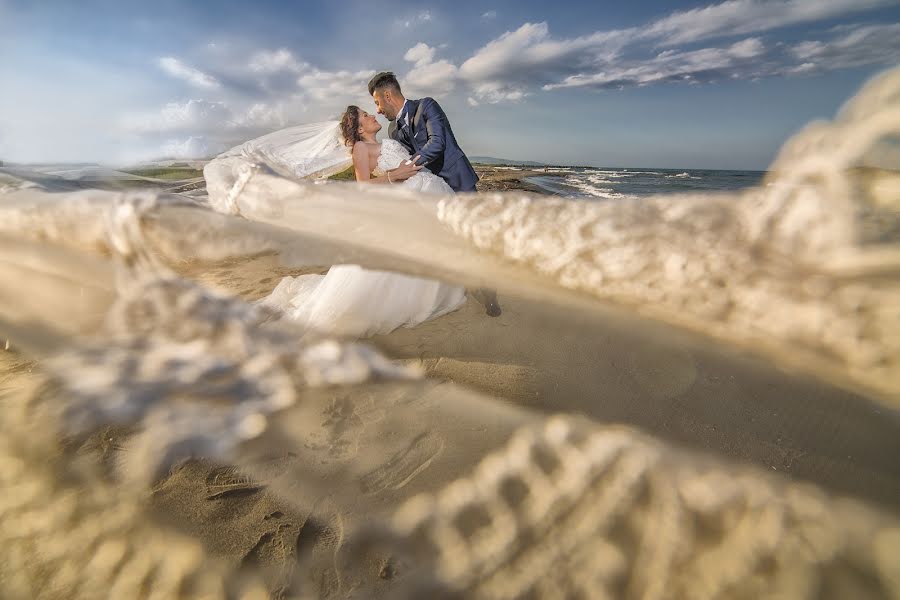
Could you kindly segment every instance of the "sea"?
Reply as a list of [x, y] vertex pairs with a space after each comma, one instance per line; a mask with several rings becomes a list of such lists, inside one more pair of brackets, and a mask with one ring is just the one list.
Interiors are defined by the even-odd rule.
[[[616, 199], [634, 197], [642, 197], [673, 193], [696, 193], [740, 190], [759, 185], [765, 176], [766, 171], [736, 170], [617, 168], [596, 167], [548, 167], [543, 170], [547, 175], [527, 177], [527, 181], [538, 186], [549, 193], [566, 197], [588, 199]], [[502, 167], [513, 171], [519, 167]]]

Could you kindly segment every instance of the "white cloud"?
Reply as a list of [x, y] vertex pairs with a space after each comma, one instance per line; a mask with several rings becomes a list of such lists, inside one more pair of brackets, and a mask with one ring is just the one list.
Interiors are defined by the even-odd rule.
[[230, 122], [233, 116], [231, 110], [222, 102], [212, 102], [201, 99], [193, 99], [183, 103], [173, 102], [166, 105], [160, 110], [154, 113], [148, 113], [127, 115], [123, 120], [123, 124], [127, 130], [140, 133], [153, 133], [192, 132], [214, 130]]
[[[767, 44], [762, 37], [751, 37], [718, 47], [686, 50], [670, 46], [714, 37], [732, 36], [832, 18], [859, 11], [895, 4], [898, 0], [788, 0], [781, 2], [758, 0], [729, 0], [715, 5], [675, 13], [641, 27], [597, 32], [579, 37], [558, 39], [551, 36], [547, 23], [527, 23], [488, 42], [459, 67], [459, 77], [471, 86], [476, 101], [497, 102], [519, 99], [537, 86], [545, 90], [576, 87], [619, 88], [669, 82], [697, 83], [730, 79], [788, 75], [827, 69], [897, 62], [896, 49], [900, 35], [893, 25], [851, 26], [842, 38], [838, 35], [827, 43], [819, 41], [797, 44], [788, 52], [784, 44]], [[650, 54], [654, 47], [671, 47], [660, 53]], [[816, 60], [819, 53], [829, 56], [829, 62]]]
[[765, 70], [770, 67], [755, 60], [766, 52], [761, 40], [750, 38], [723, 48], [707, 48], [690, 51], [667, 50], [650, 59], [618, 61], [595, 73], [570, 75], [559, 82], [545, 85], [544, 90], [578, 87], [616, 88], [648, 85], [665, 82], [700, 83], [739, 77], [759, 77], [768, 74]]
[[404, 88], [409, 90], [409, 94], [416, 95], [441, 96], [449, 94], [455, 87], [458, 76], [458, 68], [444, 59], [436, 62], [417, 66], [409, 71], [404, 79]]
[[832, 37], [824, 41], [819, 40], [802, 42], [790, 47], [790, 53], [797, 59], [804, 62], [800, 65], [792, 68], [790, 72], [802, 74], [863, 66], [873, 64], [883, 64], [888, 65], [900, 63], [900, 23], [882, 25], [846, 26], [832, 30]]
[[421, 66], [432, 62], [435, 54], [435, 48], [433, 48], [424, 43], [420, 43], [409, 49], [404, 56], [404, 60], [415, 63], [416, 66]]
[[210, 141], [203, 137], [197, 136], [192, 136], [181, 140], [169, 140], [162, 144], [160, 148], [158, 158], [192, 159], [201, 158], [208, 158], [220, 153], [228, 149], [220, 144], [210, 144]]
[[285, 127], [289, 120], [287, 115], [288, 111], [286, 107], [282, 102], [274, 105], [263, 103], [255, 103], [242, 113], [234, 115], [230, 123], [236, 128], [256, 129], [265, 130], [273, 130]]
[[792, 47], [790, 51], [797, 59], [805, 59], [820, 55], [825, 51], [826, 45], [819, 41], [806, 41], [797, 44]]
[[760, 39], [756, 38], [749, 38], [735, 43], [728, 50], [729, 54], [738, 58], [750, 58], [762, 55], [765, 51], [764, 45]]
[[474, 85], [473, 91], [475, 96], [479, 101], [495, 104], [503, 102], [518, 102], [530, 94], [521, 88], [517, 88], [491, 82]]
[[625, 31], [598, 32], [592, 35], [563, 40], [550, 39], [547, 23], [526, 23], [514, 31], [505, 33], [479, 50], [461, 65], [460, 74], [465, 80], [478, 84], [487, 82], [524, 85], [536, 80], [544, 79], [561, 70], [577, 68], [614, 60], [623, 46], [627, 44], [629, 32]]
[[298, 61], [288, 49], [283, 48], [275, 51], [261, 51], [254, 54], [251, 58], [249, 65], [250, 70], [259, 73], [275, 73], [285, 71], [298, 73], [310, 67], [308, 64]]
[[[372, 103], [365, 86], [374, 71], [322, 70], [304, 61], [287, 48], [250, 51], [219, 47], [206, 59], [209, 64], [195, 68], [176, 58], [168, 57], [159, 60], [159, 64], [169, 74], [204, 88], [204, 97], [168, 103], [158, 109], [125, 114], [117, 121], [122, 138], [133, 136], [132, 146], [146, 148], [148, 155], [187, 156], [208, 156], [246, 140], [300, 122], [336, 118], [348, 103], [364, 105]], [[435, 62], [429, 67], [436, 72], [445, 66]], [[217, 73], [217, 80], [206, 73]]]
[[424, 10], [409, 18], [395, 20], [395, 23], [400, 26], [406, 28], [410, 28], [416, 25], [432, 21], [432, 13], [428, 10]]
[[495, 10], [491, 10], [482, 14], [481, 17], [482, 19], [489, 20], [493, 19], [497, 17], [497, 13]]
[[276, 104], [256, 103], [241, 111], [236, 111], [224, 102], [213, 102], [200, 99], [192, 99], [185, 102], [176, 102], [168, 103], [158, 111], [126, 115], [121, 122], [124, 129], [133, 133], [172, 134], [195, 134], [208, 136], [230, 130], [259, 130], [283, 127], [286, 123], [286, 104]]
[[[522, 101], [537, 89], [586, 88], [607, 89], [675, 83], [693, 84], [781, 75], [792, 76], [807, 75], [833, 69], [900, 62], [900, 24], [850, 25], [834, 28], [813, 39], [791, 43], [775, 43], [763, 32], [777, 27], [832, 18], [858, 10], [885, 5], [889, 0], [788, 0], [781, 2], [757, 0], [728, 0], [716, 5], [672, 14], [637, 28], [603, 31], [570, 38], [552, 36], [547, 23], [526, 23], [487, 42], [460, 64], [439, 57], [441, 50], [424, 42], [412, 46], [402, 55], [410, 69], [400, 80], [409, 97], [445, 97], [461, 87], [468, 106]], [[293, 123], [336, 117], [347, 103], [371, 105], [366, 88], [372, 70], [322, 70], [286, 48], [249, 51], [218, 45], [196, 66], [171, 56], [158, 59], [163, 72], [204, 90], [203, 99], [169, 103], [156, 111], [127, 115], [122, 121], [124, 131], [153, 142], [170, 156], [203, 155]], [[405, 27], [433, 20], [430, 11], [422, 11], [399, 23]], [[718, 44], [697, 48], [695, 41], [720, 36], [732, 36]], [[495, 10], [482, 14], [485, 19], [496, 18]]]
[[656, 39], [663, 44], [671, 45], [722, 36], [747, 34], [843, 16], [852, 13], [895, 4], [895, 0], [788, 0], [780, 2], [757, 0], [729, 0], [722, 3], [675, 13], [651, 24], [641, 32], [642, 37]]
[[458, 70], [456, 66], [445, 60], [434, 61], [436, 49], [424, 43], [420, 43], [408, 50], [404, 56], [405, 61], [414, 63], [414, 67], [403, 77], [402, 84], [405, 91], [410, 97], [421, 96], [441, 96], [449, 94], [455, 87], [458, 77]]
[[514, 31], [507, 32], [480, 49], [459, 67], [459, 76], [471, 85], [476, 100], [481, 102], [496, 103], [522, 100], [529, 94], [528, 89], [536, 84], [550, 84], [570, 74], [591, 70], [596, 67], [616, 60], [622, 48], [628, 43], [630, 31], [599, 32], [586, 36], [561, 40], [551, 39], [547, 23], [525, 23]]
[[487, 79], [501, 75], [505, 69], [521, 59], [522, 55], [530, 48], [545, 40], [548, 35], [548, 27], [546, 23], [526, 23], [514, 31], [505, 33], [497, 39], [490, 42], [461, 65], [460, 72], [463, 77], [472, 80], [480, 80]]
[[334, 72], [324, 71], [315, 69], [310, 72], [301, 76], [297, 81], [300, 93], [309, 101], [321, 103], [333, 103], [338, 110], [340, 104], [350, 101], [358, 101], [369, 100], [367, 89], [367, 83], [376, 72], [369, 70], [352, 72], [343, 70]]
[[813, 73], [818, 70], [816, 64], [811, 62], [806, 62], [801, 64], [787, 69], [787, 74], [794, 74], [798, 75], [809, 74]]
[[213, 102], [200, 99], [194, 99], [184, 102], [172, 102], [155, 112], [127, 115], [121, 119], [120, 125], [126, 134], [136, 135], [140, 142], [131, 145], [145, 149], [130, 158], [135, 159], [146, 159], [163, 157], [176, 158], [205, 158], [221, 152], [231, 146], [231, 142], [244, 132], [237, 132], [233, 111], [224, 102]]
[[172, 57], [164, 57], [159, 60], [159, 66], [168, 74], [176, 78], [180, 79], [200, 88], [210, 89], [219, 87], [220, 83], [213, 77], [199, 70], [184, 64], [176, 58]]
[[124, 132], [136, 135], [143, 140], [143, 146], [150, 149], [145, 157], [203, 158], [216, 154], [240, 142], [286, 126], [290, 123], [291, 109], [297, 104], [291, 98], [286, 102], [270, 103], [255, 103], [242, 110], [235, 110], [225, 102], [193, 99], [184, 102], [172, 102], [155, 112], [127, 115], [121, 119], [120, 124]]
[[616, 61], [594, 72], [569, 75], [558, 82], [543, 85], [545, 90], [576, 87], [619, 88], [669, 82], [699, 83], [729, 79], [751, 79], [781, 75], [807, 75], [831, 70], [879, 64], [891, 65], [900, 62], [900, 23], [896, 24], [841, 27], [832, 31], [832, 37], [826, 40], [804, 41], [785, 48], [779, 47], [769, 51], [758, 38], [749, 38], [723, 48], [708, 48], [691, 51], [667, 50], [650, 59]]

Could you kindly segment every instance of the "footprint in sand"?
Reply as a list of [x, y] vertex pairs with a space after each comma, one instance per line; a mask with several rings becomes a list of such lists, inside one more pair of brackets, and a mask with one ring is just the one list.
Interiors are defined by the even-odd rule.
[[387, 463], [362, 477], [360, 482], [361, 490], [366, 494], [371, 494], [390, 489], [394, 490], [399, 489], [407, 484], [416, 476], [429, 467], [433, 460], [442, 452], [444, 445], [444, 437], [432, 432], [426, 432], [414, 439], [408, 447], [394, 455]]
[[208, 476], [206, 481], [207, 495], [206, 500], [216, 500], [229, 497], [249, 495], [260, 491], [264, 486], [241, 473], [235, 467], [221, 467], [213, 470]]
[[[234, 496], [240, 496], [252, 494], [266, 487], [269, 481], [285, 472], [298, 457], [295, 453], [290, 452], [285, 454], [272, 457], [258, 461], [244, 470], [231, 466], [219, 467], [210, 472], [206, 480], [207, 500], [211, 500]], [[253, 472], [253, 476], [248, 475], [247, 471]]]
[[292, 553], [292, 549], [285, 539], [285, 533], [291, 529], [291, 523], [280, 524], [274, 529], [263, 534], [254, 545], [241, 560], [243, 566], [259, 566], [267, 564], [286, 564]]
[[262, 574], [265, 583], [271, 591], [271, 598], [297, 597], [291, 590], [295, 569], [295, 549], [292, 543], [294, 538], [297, 534], [297, 528], [292, 522], [273, 522], [274, 528], [261, 535], [256, 543], [244, 556], [241, 561], [241, 567], [251, 569]]
[[295, 551], [298, 562], [305, 566], [302, 570], [318, 589], [317, 598], [328, 598], [336, 596], [341, 590], [341, 576], [338, 564], [338, 556], [344, 544], [344, 525], [341, 516], [331, 504], [329, 499], [313, 509], [300, 531], [295, 544]]

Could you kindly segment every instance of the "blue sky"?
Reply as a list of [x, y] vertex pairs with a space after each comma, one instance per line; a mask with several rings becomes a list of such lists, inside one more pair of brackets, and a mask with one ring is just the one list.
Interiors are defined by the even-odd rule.
[[376, 70], [394, 70], [408, 97], [434, 96], [441, 102], [466, 153], [565, 164], [634, 167], [765, 169], [785, 139], [813, 119], [830, 118], [871, 75], [900, 63], [900, 0], [728, 0], [721, 2], [496, 1], [492, 2], [413, 3], [280, 1], [234, 2], [22, 1], [0, 0], [0, 159], [15, 161], [97, 161], [118, 164], [164, 156], [193, 157], [212, 155], [242, 141], [292, 124], [335, 118], [349, 102], [373, 110], [365, 84]]

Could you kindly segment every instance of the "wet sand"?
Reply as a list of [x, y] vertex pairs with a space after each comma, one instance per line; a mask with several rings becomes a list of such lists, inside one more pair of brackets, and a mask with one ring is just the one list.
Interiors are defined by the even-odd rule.
[[549, 193], [541, 187], [527, 181], [527, 177], [542, 176], [559, 176], [553, 173], [549, 173], [539, 169], [512, 170], [484, 165], [474, 165], [480, 181], [475, 185], [478, 192], [505, 191], [525, 191], [537, 194], [545, 195]]

